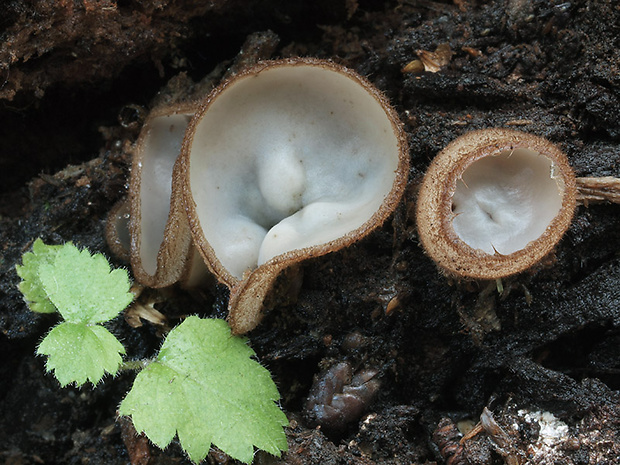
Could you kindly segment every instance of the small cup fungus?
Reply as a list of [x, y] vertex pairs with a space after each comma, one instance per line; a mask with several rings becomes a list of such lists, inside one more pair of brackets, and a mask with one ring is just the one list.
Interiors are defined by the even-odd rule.
[[192, 104], [159, 107], [151, 112], [145, 123], [138, 140], [132, 166], [132, 173], [130, 183], [130, 211], [129, 230], [131, 239], [130, 246], [130, 257], [134, 274], [140, 283], [152, 287], [162, 287], [170, 285], [181, 280], [186, 282], [195, 279], [191, 275], [195, 270], [195, 261], [192, 256], [195, 252], [191, 242], [189, 227], [180, 192], [182, 188], [175, 163], [178, 157], [186, 128], [196, 109]]
[[[212, 91], [187, 125], [194, 108], [180, 108], [151, 114], [139, 139], [130, 185], [131, 215], [130, 225], [132, 266], [137, 279], [144, 284], [158, 287], [168, 285], [184, 277], [192, 248], [192, 240], [210, 271], [231, 289], [229, 320], [234, 333], [244, 333], [254, 328], [260, 320], [263, 301], [278, 275], [285, 269], [307, 258], [323, 255], [350, 245], [381, 225], [398, 203], [405, 187], [408, 171], [407, 143], [401, 122], [383, 95], [366, 80], [354, 72], [331, 62], [308, 58], [298, 58], [263, 62], [237, 74]], [[184, 132], [182, 147], [180, 135]]]
[[417, 205], [417, 222], [420, 239], [426, 251], [443, 270], [452, 275], [479, 279], [497, 279], [520, 272], [532, 266], [552, 250], [570, 225], [576, 203], [575, 177], [566, 157], [560, 149], [545, 139], [530, 134], [504, 129], [488, 129], [468, 133], [455, 140], [439, 153], [430, 165], [420, 189]]

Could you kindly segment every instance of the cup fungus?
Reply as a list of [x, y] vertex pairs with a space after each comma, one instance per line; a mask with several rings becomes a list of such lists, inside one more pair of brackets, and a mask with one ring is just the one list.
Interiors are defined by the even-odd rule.
[[[185, 131], [180, 156], [173, 169], [174, 160], [179, 152], [180, 135], [194, 108], [154, 113], [150, 116], [140, 137], [130, 184], [132, 264], [137, 280], [149, 286], [168, 285], [183, 277], [193, 241], [210, 271], [231, 289], [229, 320], [234, 333], [244, 333], [254, 328], [261, 319], [263, 301], [278, 275], [287, 268], [307, 258], [323, 255], [350, 245], [383, 223], [398, 203], [405, 187], [408, 171], [407, 141], [401, 123], [385, 97], [365, 79], [348, 69], [331, 62], [308, 58], [297, 58], [263, 62], [237, 74], [214, 89], [196, 111]], [[146, 211], [160, 211], [156, 217]]]
[[108, 245], [114, 255], [125, 261], [130, 261], [130, 250], [131, 236], [129, 230], [130, 208], [128, 199], [123, 199], [117, 202], [107, 215], [105, 234]]
[[187, 104], [183, 105], [167, 105], [157, 108], [151, 112], [146, 120], [136, 145], [132, 166], [129, 201], [130, 218], [128, 227], [130, 238], [130, 259], [135, 277], [141, 284], [151, 287], [165, 287], [180, 281], [189, 285], [199, 281], [201, 262], [196, 260], [197, 253], [191, 243], [189, 227], [180, 192], [182, 188], [175, 163], [180, 153], [183, 137], [188, 124], [196, 109], [196, 105]]
[[421, 186], [417, 203], [417, 221], [419, 236], [424, 248], [441, 269], [452, 275], [480, 279], [497, 279], [520, 272], [532, 266], [552, 250], [570, 225], [576, 203], [575, 177], [566, 157], [559, 148], [545, 139], [530, 134], [504, 129], [486, 129], [465, 134], [454, 141], [438, 154], [429, 167]]
[[229, 322], [236, 333], [248, 332], [260, 321], [262, 304], [267, 293], [282, 270], [307, 258], [322, 255], [350, 245], [381, 224], [397, 205], [405, 186], [408, 169], [407, 143], [400, 121], [382, 94], [367, 81], [352, 71], [327, 61], [300, 58], [265, 62], [241, 72], [215, 89], [195, 115], [187, 130], [180, 159], [184, 178], [184, 191], [190, 226], [195, 243], [212, 272], [232, 289], [229, 307]]

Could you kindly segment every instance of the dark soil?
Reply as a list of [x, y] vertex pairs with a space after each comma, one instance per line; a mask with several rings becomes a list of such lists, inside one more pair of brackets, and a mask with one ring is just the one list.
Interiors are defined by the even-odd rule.
[[[210, 72], [214, 83], [227, 71], [264, 58], [304, 55], [333, 59], [365, 75], [390, 98], [405, 123], [410, 141], [411, 170], [408, 191], [393, 217], [380, 230], [346, 250], [307, 262], [297, 302], [275, 308], [249, 337], [253, 347], [278, 384], [291, 425], [287, 432], [290, 450], [281, 463], [300, 464], [620, 464], [620, 205], [601, 204], [579, 207], [572, 225], [552, 256], [534, 270], [503, 281], [504, 293], [498, 294], [495, 283], [457, 282], [442, 275], [418, 245], [414, 214], [417, 186], [432, 157], [449, 142], [471, 129], [506, 126], [546, 137], [565, 150], [578, 176], [620, 176], [620, 7], [615, 0], [379, 1], [368, 0], [160, 1], [125, 0], [35, 1], [10, 0], [0, 20], [0, 298], [0, 461], [9, 464], [154, 464], [187, 463], [177, 444], [162, 452], [132, 434], [130, 425], [116, 419], [115, 409], [133, 381], [130, 373], [106, 380], [96, 388], [60, 388], [33, 350], [56, 318], [31, 314], [20, 297], [14, 266], [38, 236], [48, 243], [69, 242], [111, 255], [103, 236], [107, 211], [126, 194], [130, 147], [151, 102], [168, 80], [184, 72], [169, 87], [200, 80]], [[362, 417], [330, 428], [318, 427], [303, 408], [314, 380], [334, 375], [326, 370], [345, 361], [356, 371], [377, 370], [381, 386]], [[173, 290], [158, 307], [174, 325], [186, 314], [225, 317], [227, 290], [219, 288], [191, 293]], [[160, 345], [158, 329], [148, 324], [134, 329], [119, 318], [111, 328], [124, 339], [131, 358], [151, 356]], [[447, 42], [454, 55], [439, 72], [402, 73], [403, 66]], [[551, 445], [541, 445], [540, 425], [528, 413], [550, 411], [569, 428]], [[477, 423], [483, 414], [487, 428], [461, 444], [455, 424]], [[232, 463], [222, 454], [213, 450], [208, 463]], [[258, 453], [256, 463], [278, 462]]]

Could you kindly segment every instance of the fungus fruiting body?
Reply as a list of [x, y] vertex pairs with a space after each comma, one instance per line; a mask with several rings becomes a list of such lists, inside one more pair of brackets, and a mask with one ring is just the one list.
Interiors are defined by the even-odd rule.
[[517, 273], [532, 266], [553, 249], [570, 224], [576, 203], [575, 177], [566, 157], [559, 148], [545, 139], [530, 134], [504, 129], [488, 129], [468, 133], [455, 140], [439, 153], [430, 165], [420, 189], [417, 205], [417, 221], [420, 238], [425, 249], [438, 265], [449, 274], [479, 279], [496, 279]]
[[108, 244], [113, 254], [125, 261], [130, 261], [130, 251], [131, 235], [129, 230], [130, 206], [128, 199], [123, 199], [117, 202], [109, 212], [106, 222], [105, 236]]
[[[362, 238], [384, 221], [397, 205], [405, 187], [408, 170], [407, 142], [400, 120], [383, 95], [366, 80], [354, 72], [331, 62], [307, 58], [263, 62], [237, 74], [212, 91], [203, 103], [196, 108], [182, 109], [151, 115], [140, 138], [138, 154], [134, 160], [130, 195], [132, 263], [137, 278], [146, 285], [168, 285], [183, 277], [194, 244], [210, 271], [231, 289], [229, 320], [235, 333], [250, 331], [260, 320], [263, 301], [278, 275], [293, 264], [340, 249]], [[184, 135], [182, 147], [178, 135], [181, 131]], [[166, 186], [154, 191], [152, 185]], [[150, 211], [160, 212], [152, 218]]]
[[185, 179], [185, 197], [193, 238], [208, 266], [220, 280], [232, 287], [229, 322], [236, 332], [247, 332], [258, 323], [263, 299], [282, 270], [305, 259], [335, 251], [359, 239], [383, 222], [397, 204], [403, 191], [407, 174], [406, 140], [400, 122], [384, 97], [367, 81], [348, 69], [325, 61], [310, 59], [290, 59], [265, 62], [238, 74], [211, 93], [188, 127], [180, 159]]
[[232, 288], [230, 321], [234, 329], [244, 333], [256, 324], [262, 300], [282, 270], [306, 258], [325, 254], [349, 245], [382, 223], [398, 202], [406, 183], [407, 165], [405, 137], [398, 119], [386, 100], [372, 85], [355, 73], [330, 62], [308, 59], [266, 62], [240, 73], [211, 93], [190, 124], [185, 139], [181, 159], [186, 187], [186, 201], [193, 237], [207, 264], [217, 277]]
[[153, 287], [164, 287], [179, 281], [196, 279], [191, 276], [195, 261], [192, 256], [194, 252], [189, 235], [189, 228], [180, 192], [183, 188], [179, 181], [178, 170], [175, 166], [187, 126], [196, 109], [194, 105], [187, 104], [182, 106], [174, 105], [157, 108], [148, 117], [138, 140], [132, 166], [132, 174], [130, 182], [130, 218], [129, 222], [131, 263], [134, 274], [142, 284]]

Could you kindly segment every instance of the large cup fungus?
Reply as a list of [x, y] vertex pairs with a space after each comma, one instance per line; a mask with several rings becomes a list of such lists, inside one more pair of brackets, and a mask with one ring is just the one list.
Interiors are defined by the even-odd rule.
[[497, 279], [520, 272], [532, 266], [553, 249], [570, 224], [576, 204], [576, 188], [575, 177], [566, 157], [559, 148], [543, 138], [525, 133], [503, 129], [488, 129], [468, 133], [458, 138], [441, 151], [430, 165], [420, 189], [417, 206], [417, 221], [420, 238], [425, 250], [443, 270], [452, 275], [480, 279]]
[[[179, 149], [178, 133], [194, 108], [153, 115], [143, 130], [133, 168], [130, 197], [131, 209], [132, 266], [137, 279], [148, 286], [164, 286], [184, 277], [192, 240], [210, 271], [231, 289], [229, 320], [234, 333], [244, 333], [254, 328], [260, 320], [263, 302], [278, 275], [285, 269], [307, 258], [323, 255], [350, 245], [383, 223], [398, 203], [405, 187], [408, 171], [407, 142], [400, 121], [384, 96], [366, 80], [354, 72], [331, 62], [306, 58], [263, 62], [237, 74], [214, 89], [196, 111], [185, 131], [180, 156], [174, 165]], [[146, 168], [144, 152], [156, 143], [158, 148], [150, 159], [158, 162]], [[167, 186], [167, 191], [151, 191], [151, 184]]]

